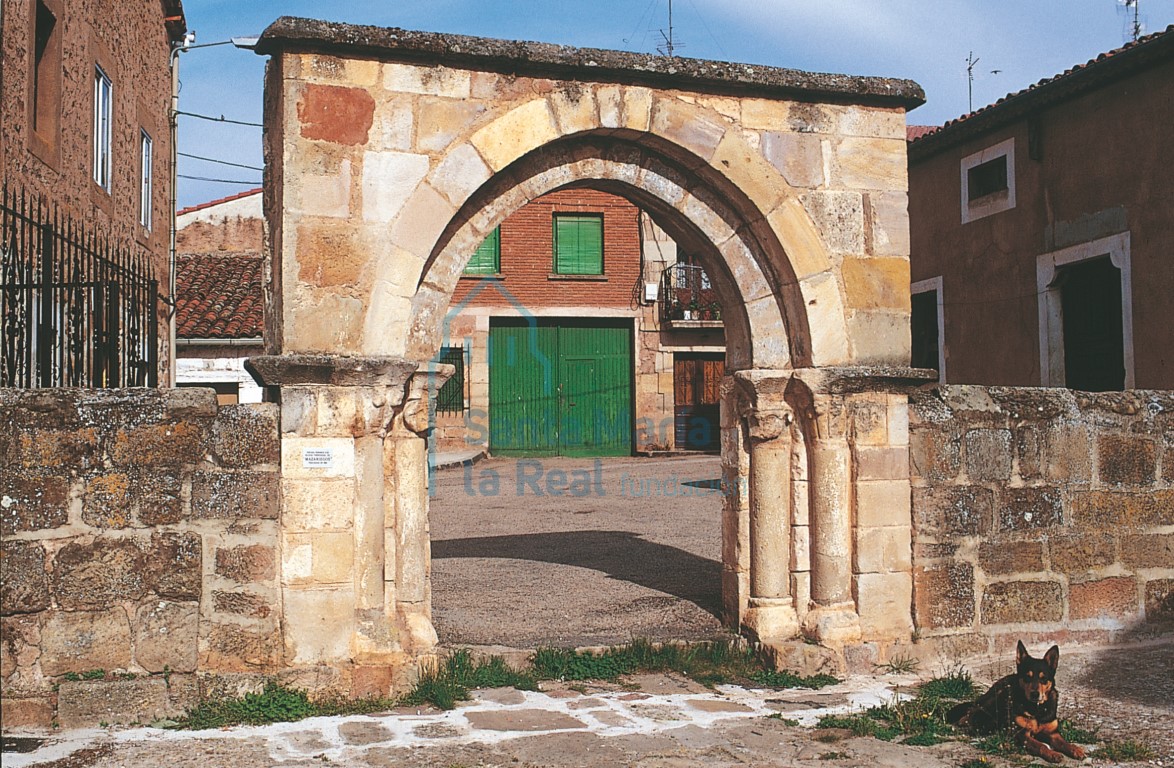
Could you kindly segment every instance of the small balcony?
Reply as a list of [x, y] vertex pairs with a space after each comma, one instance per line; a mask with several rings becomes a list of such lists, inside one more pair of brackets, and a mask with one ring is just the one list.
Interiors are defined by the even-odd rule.
[[659, 294], [661, 299], [659, 315], [662, 326], [678, 329], [695, 328], [722, 328], [722, 308], [708, 276], [701, 267], [687, 264], [675, 264], [667, 267], [662, 274]]

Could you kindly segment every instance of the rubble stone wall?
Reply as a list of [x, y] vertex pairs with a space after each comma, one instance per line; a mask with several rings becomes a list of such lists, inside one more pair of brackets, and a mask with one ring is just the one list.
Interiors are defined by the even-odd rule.
[[277, 528], [280, 504], [280, 456], [277, 406], [262, 404], [218, 407], [212, 389], [54, 390], [0, 390], [0, 673], [4, 727], [57, 722], [62, 726], [153, 720], [182, 712], [198, 696], [197, 672], [267, 672], [284, 662], [279, 623]]
[[914, 395], [910, 410], [910, 445], [915, 575], [914, 618], [921, 640], [936, 638], [963, 654], [1006, 648], [1016, 637], [1043, 642], [1102, 642], [1153, 631], [1155, 625], [1174, 619], [1174, 393], [1143, 391], [1091, 394], [1059, 389], [995, 388], [947, 386]]

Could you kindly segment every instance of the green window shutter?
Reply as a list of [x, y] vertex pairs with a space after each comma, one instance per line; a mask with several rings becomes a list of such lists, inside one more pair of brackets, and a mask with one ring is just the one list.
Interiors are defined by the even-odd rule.
[[554, 218], [555, 274], [586, 274], [597, 275], [603, 273], [603, 216], [593, 215], [564, 215], [556, 214]]
[[500, 273], [500, 227], [498, 227], [483, 241], [466, 266], [463, 274], [472, 275], [492, 275]]
[[454, 375], [443, 384], [437, 393], [436, 400], [436, 410], [440, 412], [459, 413], [463, 411], [465, 406], [464, 388], [465, 372], [465, 363], [464, 349], [460, 347], [443, 347], [436, 362], [454, 365], [455, 369]]

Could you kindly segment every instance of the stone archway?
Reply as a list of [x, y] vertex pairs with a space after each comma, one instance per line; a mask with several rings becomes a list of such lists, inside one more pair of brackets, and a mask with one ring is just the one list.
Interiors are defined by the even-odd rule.
[[[860, 78], [830, 78], [759, 67], [728, 71], [693, 61], [674, 73], [662, 72], [663, 62], [604, 51], [586, 52], [283, 19], [265, 32], [259, 50], [275, 55], [268, 73], [266, 133], [272, 189], [267, 202], [272, 247], [269, 356], [252, 363], [265, 384], [280, 387], [283, 410], [283, 604], [287, 662], [396, 665], [429, 652], [437, 639], [431, 625], [424, 445], [428, 392], [446, 373], [428, 367], [457, 277], [478, 242], [511, 211], [548, 190], [588, 183], [619, 191], [646, 207], [670, 233], [696, 244], [732, 309], [722, 425], [725, 473], [745, 494], [729, 494], [723, 520], [723, 589], [728, 620], [766, 642], [786, 641], [801, 632], [829, 645], [908, 637], [911, 584], [908, 468], [904, 369], [909, 353], [903, 109], [922, 97], [913, 83]], [[336, 513], [325, 525], [311, 513], [325, 496]]]

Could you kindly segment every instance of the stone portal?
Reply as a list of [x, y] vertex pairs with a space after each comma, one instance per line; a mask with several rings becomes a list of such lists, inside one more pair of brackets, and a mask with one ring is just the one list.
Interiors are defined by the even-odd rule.
[[836, 649], [863, 641], [907, 640], [912, 630], [907, 391], [921, 380], [910, 369], [905, 111], [923, 101], [921, 89], [910, 81], [822, 75], [773, 68], [334, 24], [283, 17], [266, 30], [256, 50], [270, 56], [266, 89], [267, 215], [270, 237], [267, 357], [252, 361], [257, 377], [281, 392], [282, 418], [281, 580], [287, 660], [293, 664], [403, 665], [432, 652], [425, 449], [429, 399], [448, 372], [435, 364], [456, 282], [480, 242], [508, 215], [539, 195], [571, 186], [590, 186], [623, 195], [644, 209], [674, 240], [698, 254], [725, 307], [728, 373], [722, 389], [722, 456], [728, 488], [722, 525], [725, 622], [769, 644], [804, 635]]

